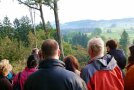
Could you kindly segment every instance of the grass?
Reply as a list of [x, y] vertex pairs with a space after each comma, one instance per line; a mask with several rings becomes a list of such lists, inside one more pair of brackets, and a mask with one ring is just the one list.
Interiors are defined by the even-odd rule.
[[[110, 39], [114, 39], [119, 41], [119, 40], [121, 37], [121, 35], [124, 30], [123, 28], [113, 28], [111, 29], [111, 33], [107, 33], [107, 29], [103, 28], [102, 31], [101, 37], [102, 36], [104, 36], [107, 40]], [[128, 30], [127, 28], [126, 32], [128, 33], [130, 41], [130, 43], [132, 43], [134, 39], [134, 30]], [[90, 34], [92, 33], [87, 33], [88, 36], [92, 35]]]

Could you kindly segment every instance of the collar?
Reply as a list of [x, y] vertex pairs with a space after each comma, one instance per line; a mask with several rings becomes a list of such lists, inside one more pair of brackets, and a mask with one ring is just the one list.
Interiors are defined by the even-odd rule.
[[31, 68], [25, 67], [25, 69], [23, 70], [31, 72], [38, 70], [35, 68]]
[[89, 61], [88, 63], [90, 63], [94, 61], [95, 60], [101, 59], [103, 56], [101, 55], [97, 55], [99, 56], [96, 56]]
[[42, 61], [39, 65], [39, 69], [44, 68], [49, 68], [56, 67], [60, 67], [65, 68], [65, 66], [64, 62], [60, 61], [62, 60], [54, 59], [49, 59], [51, 58], [47, 59], [46, 59]]

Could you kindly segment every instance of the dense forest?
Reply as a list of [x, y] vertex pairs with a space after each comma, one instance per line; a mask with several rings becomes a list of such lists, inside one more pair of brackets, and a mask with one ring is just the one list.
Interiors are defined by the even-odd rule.
[[[25, 63], [26, 59], [31, 52], [32, 48], [34, 48], [36, 47], [40, 49], [40, 47], [44, 39], [50, 38], [58, 40], [57, 36], [56, 29], [51, 26], [50, 22], [47, 22], [46, 25], [45, 25], [48, 31], [47, 30], [47, 34], [45, 33], [43, 29], [43, 25], [41, 23], [34, 26], [33, 25], [31, 22], [31, 20], [26, 16], [21, 17], [23, 18], [17, 19], [17, 18], [12, 22], [11, 23], [9, 19], [7, 16], [2, 19], [4, 20], [0, 22], [0, 60], [5, 59], [3, 58], [9, 59], [17, 71], [23, 68], [24, 67], [22, 63]], [[74, 32], [62, 35], [63, 44], [63, 48], [65, 56], [68, 55], [72, 55], [76, 56], [80, 63], [81, 64], [82, 64], [81, 66], [85, 65], [88, 61], [90, 57], [88, 56], [86, 47], [87, 45], [88, 40], [93, 37], [101, 37], [105, 42], [110, 38], [106, 38], [102, 33], [104, 32], [100, 29], [102, 28], [95, 28], [92, 33], [86, 33]], [[120, 45], [119, 48], [123, 48], [126, 53], [127, 56], [128, 45], [130, 44], [129, 36], [125, 29], [120, 37], [119, 41], [118, 41]], [[23, 67], [18, 67], [16, 66], [20, 65]], [[108, 32], [106, 33], [110, 33], [112, 32]]]
[[[10, 60], [10, 61], [15, 67], [19, 64], [24, 65], [21, 63], [24, 63], [26, 59], [31, 52], [32, 49], [36, 47], [40, 49], [40, 47], [43, 41], [44, 40], [48, 38], [57, 39], [56, 29], [55, 29], [51, 26], [50, 22], [48, 22], [46, 23], [46, 27], [48, 31], [46, 37], [46, 34], [42, 28], [43, 28], [43, 25], [41, 24], [36, 25], [34, 30], [33, 24], [32, 26], [30, 19], [26, 16], [24, 16], [20, 19], [17, 19], [17, 18], [11, 23], [8, 17], [5, 17], [1, 23], [0, 24], [0, 60], [4, 59], [5, 58]], [[85, 60], [88, 60], [88, 56], [86, 50], [86, 45], [88, 38], [86, 35], [80, 33], [74, 35], [74, 39], [73, 37], [72, 41], [74, 40], [75, 41], [75, 36], [77, 38], [79, 34], [80, 34], [81, 41], [76, 42], [72, 44], [71, 43], [66, 41], [67, 40], [62, 40], [64, 41], [63, 44], [65, 56], [70, 54], [75, 56], [80, 59], [78, 60], [81, 62], [85, 62]], [[20, 69], [22, 68], [17, 67]], [[68, 39], [67, 37], [66, 39]]]

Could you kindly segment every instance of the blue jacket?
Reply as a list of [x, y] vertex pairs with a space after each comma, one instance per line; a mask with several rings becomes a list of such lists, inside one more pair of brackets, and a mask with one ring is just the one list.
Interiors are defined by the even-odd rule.
[[40, 63], [39, 68], [39, 70], [31, 75], [27, 80], [24, 87], [24, 90], [87, 90], [86, 88], [86, 84], [84, 82], [79, 76], [72, 72], [65, 69], [64, 67], [64, 63], [62, 61], [54, 59], [47, 59]]
[[109, 50], [111, 51], [107, 53], [114, 57], [117, 62], [117, 65], [121, 68], [119, 69], [124, 69], [126, 65], [126, 59], [125, 55], [123, 51], [118, 49], [112, 49], [114, 50]]

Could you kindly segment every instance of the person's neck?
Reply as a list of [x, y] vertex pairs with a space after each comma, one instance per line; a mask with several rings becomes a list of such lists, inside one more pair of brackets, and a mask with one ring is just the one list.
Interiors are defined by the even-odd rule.
[[45, 59], [59, 59], [59, 56], [48, 56], [50, 57], [45, 57]]
[[96, 60], [94, 59], [100, 58], [104, 56], [104, 54], [98, 54], [100, 55], [95, 55], [97, 56], [93, 55], [91, 56], [91, 60]]

